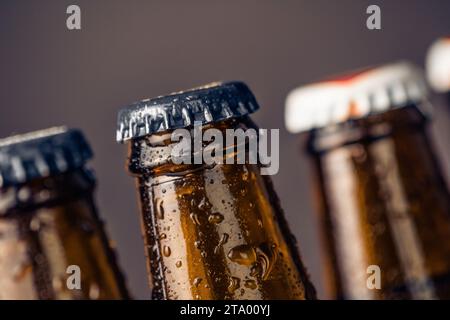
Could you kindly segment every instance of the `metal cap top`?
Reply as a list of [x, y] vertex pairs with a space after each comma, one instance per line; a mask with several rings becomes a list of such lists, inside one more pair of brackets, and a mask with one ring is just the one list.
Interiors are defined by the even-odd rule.
[[428, 52], [426, 61], [426, 65], [427, 77], [430, 84], [432, 88], [438, 92], [445, 92], [450, 91], [450, 36], [439, 39], [433, 43]]
[[249, 88], [242, 82], [233, 81], [235, 82], [217, 82], [182, 92], [173, 93], [169, 95], [140, 101], [133, 104], [119, 111], [118, 118], [118, 126], [116, 138], [118, 142], [123, 142], [127, 140], [136, 138], [155, 133], [191, 126], [196, 121], [206, 124], [227, 119], [240, 117], [255, 112], [259, 108], [255, 98]]
[[369, 115], [403, 107], [423, 101], [427, 94], [427, 88], [421, 70], [408, 62], [399, 62], [348, 74], [341, 77], [300, 87], [289, 94], [286, 101], [285, 118], [286, 127], [291, 132], [295, 133], [344, 122], [348, 120], [361, 118]]
[[93, 155], [91, 150], [81, 131], [73, 129], [68, 129], [64, 127], [55, 127], [47, 129], [20, 135], [12, 136], [4, 139], [0, 139], [0, 187], [5, 187], [19, 184], [27, 182], [37, 178], [42, 178], [76, 169], [83, 166], [87, 160], [91, 159]]

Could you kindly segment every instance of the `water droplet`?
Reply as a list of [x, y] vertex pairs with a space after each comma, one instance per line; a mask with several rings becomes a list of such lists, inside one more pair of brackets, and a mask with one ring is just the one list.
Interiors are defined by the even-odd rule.
[[274, 243], [269, 244], [263, 243], [256, 249], [257, 255], [257, 262], [260, 267], [260, 275], [263, 280], [267, 279], [274, 265], [277, 258], [277, 245]]
[[228, 258], [232, 261], [242, 265], [251, 265], [256, 262], [256, 258], [257, 258], [255, 249], [252, 246], [248, 245], [240, 245], [230, 249], [230, 250], [228, 254]]
[[199, 249], [201, 245], [201, 241], [196, 241], [195, 240], [194, 245], [197, 249]]
[[65, 282], [65, 278], [62, 276], [58, 276], [60, 277], [56, 277], [52, 278], [52, 285], [53, 287], [56, 292], [60, 292], [66, 289]]
[[39, 231], [39, 230], [41, 227], [41, 222], [39, 218], [37, 217], [33, 217], [30, 222], [30, 229], [33, 231]]
[[262, 228], [263, 226], [263, 221], [262, 220], [258, 218], [257, 221], [259, 227]]
[[202, 199], [199, 204], [198, 207], [201, 210], [205, 210], [205, 211], [210, 209], [212, 207], [210, 203], [205, 199], [207, 198], [202, 198]]
[[32, 265], [28, 262], [30, 261], [23, 261], [23, 262], [19, 264], [14, 267], [12, 273], [13, 273], [13, 277], [15, 281], [19, 281], [26, 277], [26, 275], [32, 272]]
[[163, 249], [163, 254], [164, 256], [169, 257], [171, 253], [171, 250], [169, 246], [164, 246]]
[[259, 265], [255, 264], [251, 267], [250, 272], [250, 276], [252, 277], [256, 277], [261, 273]]
[[355, 146], [355, 148], [352, 148], [352, 153], [354, 160], [358, 162], [359, 163], [363, 163], [367, 158], [367, 154], [363, 147], [361, 146]]
[[223, 233], [220, 241], [222, 245], [223, 244], [224, 244], [228, 242], [229, 236], [227, 233]]
[[43, 190], [39, 192], [38, 195], [39, 200], [42, 201], [48, 200], [50, 196], [50, 192], [47, 190]]
[[166, 189], [163, 188], [162, 191], [163, 194], [166, 193]]
[[223, 221], [224, 217], [222, 214], [215, 212], [217, 213], [213, 213], [208, 216], [208, 221], [211, 223], [213, 223], [217, 224]]
[[22, 188], [20, 188], [19, 193], [18, 191], [17, 195], [19, 199], [19, 200], [24, 202], [28, 200], [28, 199], [31, 195], [30, 190], [28, 188], [24, 187]]
[[254, 290], [252, 289], [256, 289], [257, 285], [255, 281], [253, 280], [246, 280], [245, 279], [244, 284], [245, 287]]
[[167, 238], [167, 235], [165, 233], [161, 233], [159, 237], [161, 240], [162, 238], [162, 240]]
[[214, 254], [218, 254], [220, 250], [223, 245], [224, 244], [228, 241], [229, 237], [230, 236], [226, 233], [223, 233], [217, 245], [214, 250]]
[[206, 251], [202, 251], [201, 254], [201, 255], [203, 258], [207, 257], [207, 252]]
[[163, 200], [159, 199], [157, 199], [156, 202], [156, 214], [157, 218], [161, 220], [164, 219], [164, 213]]
[[240, 279], [236, 277], [231, 277], [227, 288], [229, 292], [233, 294], [238, 288], [239, 290], [240, 284]]
[[99, 286], [95, 283], [92, 283], [89, 288], [89, 298], [93, 300], [97, 300], [99, 298], [100, 294], [100, 290]]
[[194, 286], [197, 287], [199, 287], [197, 286], [201, 283], [202, 279], [203, 278], [197, 277], [196, 277], [193, 282]]
[[179, 268], [182, 266], [182, 261], [178, 260], [176, 263], [176, 267]]
[[196, 213], [192, 213], [191, 212], [190, 217], [194, 224], [199, 225], [200, 225], [200, 222], [197, 214]]

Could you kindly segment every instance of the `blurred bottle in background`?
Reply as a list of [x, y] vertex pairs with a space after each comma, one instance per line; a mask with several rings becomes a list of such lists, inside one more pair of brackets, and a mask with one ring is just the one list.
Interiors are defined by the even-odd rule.
[[85, 162], [92, 157], [92, 152], [80, 131], [59, 127], [6, 138], [0, 141], [0, 299], [119, 299], [128, 297], [123, 277], [119, 270], [114, 253], [110, 247], [102, 223], [97, 214], [92, 194], [95, 186], [95, 179], [91, 171], [85, 168]]
[[[247, 157], [245, 163], [187, 164], [175, 164], [171, 154], [177, 143], [170, 137], [176, 128], [188, 128], [190, 136], [195, 136], [194, 120], [201, 123], [203, 132], [213, 129], [221, 135], [228, 129], [239, 129], [245, 132], [252, 128], [257, 129], [247, 115], [259, 109], [256, 100], [245, 84], [239, 82], [215, 83], [199, 88], [139, 102], [119, 112], [117, 141], [122, 142], [129, 141], [128, 170], [135, 178], [140, 201], [144, 238], [153, 299], [311, 299], [315, 297], [315, 291], [309, 281], [269, 178], [260, 174], [260, 165], [249, 163]], [[226, 153], [226, 157], [235, 158], [236, 141], [233, 142], [231, 153]], [[202, 151], [194, 148], [188, 152], [189, 159]], [[203, 150], [212, 144], [203, 142]]]
[[417, 68], [407, 63], [397, 63], [354, 73], [299, 88], [291, 92], [286, 101], [286, 123], [288, 130], [294, 133], [307, 132], [307, 149], [317, 174], [315, 181], [326, 249], [327, 281], [331, 297], [342, 299], [429, 299], [450, 298], [450, 204], [449, 193], [426, 131], [428, 120], [429, 107], [426, 97], [426, 87], [423, 75]]
[[429, 49], [426, 60], [426, 68], [428, 81], [431, 87], [437, 94], [432, 97], [432, 101], [435, 109], [434, 114], [435, 114], [432, 129], [433, 135], [435, 138], [439, 154], [442, 159], [444, 164], [443, 168], [446, 175], [447, 186], [450, 187], [450, 149], [449, 145], [450, 129], [450, 37], [444, 37], [435, 41]]

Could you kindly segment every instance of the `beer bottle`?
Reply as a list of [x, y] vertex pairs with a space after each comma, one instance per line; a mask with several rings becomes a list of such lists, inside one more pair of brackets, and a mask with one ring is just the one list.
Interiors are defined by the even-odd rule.
[[429, 299], [450, 298], [450, 205], [449, 194], [426, 132], [429, 114], [425, 82], [421, 71], [406, 61], [368, 69], [299, 88], [290, 93], [286, 102], [286, 127], [293, 133], [306, 132], [306, 149], [315, 167], [321, 220], [327, 253], [327, 283], [332, 297], [343, 299]]
[[141, 208], [143, 232], [153, 299], [310, 299], [314, 298], [315, 292], [307, 277], [292, 236], [288, 229], [270, 180], [260, 174], [260, 165], [248, 163], [236, 164], [175, 163], [172, 152], [176, 145], [171, 136], [176, 128], [186, 128], [194, 132], [196, 121], [202, 124], [202, 131], [213, 128], [223, 133], [229, 129], [240, 129], [244, 131], [256, 127], [247, 116], [258, 109], [256, 100], [246, 85], [240, 82], [212, 83], [203, 87], [135, 103], [119, 112], [117, 138], [121, 142], [129, 141], [128, 171], [135, 177]]
[[450, 37], [445, 37], [435, 41], [429, 50], [426, 61], [426, 66], [428, 81], [431, 86], [437, 94], [433, 96], [434, 114], [436, 114], [432, 129], [432, 133], [435, 138], [438, 154], [443, 162], [448, 164], [443, 169], [447, 182], [447, 186], [450, 186], [450, 150], [448, 142], [448, 137], [450, 137]]
[[115, 256], [109, 244], [96, 210], [92, 194], [95, 184], [95, 179], [91, 171], [85, 167], [85, 162], [92, 157], [92, 152], [80, 131], [56, 127], [0, 140], [0, 299], [119, 299], [128, 297], [123, 278], [117, 266]]

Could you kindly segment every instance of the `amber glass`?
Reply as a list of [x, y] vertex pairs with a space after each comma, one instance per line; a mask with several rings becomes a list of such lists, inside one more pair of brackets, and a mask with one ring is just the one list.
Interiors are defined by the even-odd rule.
[[[309, 150], [313, 157], [318, 173], [318, 193], [328, 260], [327, 265], [329, 290], [332, 297], [347, 299], [431, 299], [450, 298], [450, 203], [449, 194], [426, 132], [426, 120], [416, 107], [412, 106], [372, 116], [310, 133]], [[374, 287], [376, 271], [371, 266], [379, 266], [381, 288]]]
[[[114, 253], [110, 247], [95, 208], [92, 196], [94, 181], [89, 172], [81, 169], [76, 171], [34, 181], [23, 185], [0, 189], [0, 299], [119, 299], [128, 297], [123, 278], [117, 267]], [[68, 267], [73, 265], [79, 266], [81, 289], [74, 288], [75, 280], [68, 277], [78, 272]]]
[[[175, 164], [171, 162], [170, 151], [173, 146], [169, 132], [140, 138], [130, 143], [129, 169], [135, 175], [140, 197], [143, 231], [154, 299], [312, 299], [316, 295], [299, 257], [295, 243], [285, 221], [269, 179], [260, 175], [259, 166], [249, 164], [218, 164], [214, 166]], [[229, 128], [246, 128], [253, 124], [247, 119], [220, 122], [202, 129], [213, 127], [223, 131]]]

